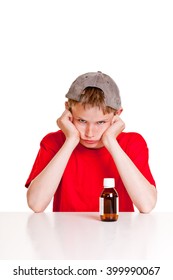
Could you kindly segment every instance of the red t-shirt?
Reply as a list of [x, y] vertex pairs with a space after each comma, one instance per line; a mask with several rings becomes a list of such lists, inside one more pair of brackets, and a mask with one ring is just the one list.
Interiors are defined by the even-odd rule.
[[[99, 197], [103, 189], [103, 178], [115, 178], [116, 185], [116, 189], [119, 195], [119, 211], [128, 212], [134, 211], [133, 204], [123, 184], [111, 155], [105, 147], [97, 149], [90, 149], [85, 147], [79, 143], [74, 150], [69, 160], [57, 190], [54, 196], [53, 207], [53, 211], [58, 211], [99, 212]], [[155, 185], [155, 182], [150, 171], [148, 160], [148, 149], [145, 141], [140, 134], [131, 132], [123, 132], [116, 138], [121, 147], [151, 184]], [[40, 144], [40, 149], [28, 179], [25, 185], [27, 188], [30, 183], [44, 168], [54, 156], [62, 146], [65, 141], [65, 136], [61, 130], [47, 134], [42, 140]]]

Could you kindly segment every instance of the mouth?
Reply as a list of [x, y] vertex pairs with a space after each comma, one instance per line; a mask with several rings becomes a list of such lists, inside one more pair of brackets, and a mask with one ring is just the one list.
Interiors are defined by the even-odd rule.
[[99, 142], [96, 140], [86, 140], [82, 139], [83, 142], [89, 144], [95, 144]]

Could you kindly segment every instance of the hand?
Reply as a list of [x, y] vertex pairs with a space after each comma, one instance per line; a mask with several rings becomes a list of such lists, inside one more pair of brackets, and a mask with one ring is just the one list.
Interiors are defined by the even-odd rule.
[[65, 135], [67, 140], [69, 139], [71, 140], [75, 140], [76, 144], [78, 144], [80, 139], [80, 135], [78, 130], [76, 128], [72, 122], [73, 121], [73, 117], [70, 111], [66, 109], [63, 113], [59, 119], [58, 117], [57, 124], [61, 130], [62, 130]]
[[112, 120], [111, 123], [110, 127], [108, 127], [108, 129], [103, 133], [102, 137], [102, 141], [105, 146], [108, 146], [111, 140], [115, 141], [115, 138], [123, 131], [125, 127], [125, 123], [122, 120], [118, 115], [115, 115]]

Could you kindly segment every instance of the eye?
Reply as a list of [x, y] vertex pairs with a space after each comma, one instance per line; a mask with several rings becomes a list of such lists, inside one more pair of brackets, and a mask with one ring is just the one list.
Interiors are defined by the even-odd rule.
[[82, 119], [78, 119], [78, 122], [84, 124], [86, 123], [86, 121]]
[[105, 121], [98, 121], [97, 124], [100, 125], [105, 124]]

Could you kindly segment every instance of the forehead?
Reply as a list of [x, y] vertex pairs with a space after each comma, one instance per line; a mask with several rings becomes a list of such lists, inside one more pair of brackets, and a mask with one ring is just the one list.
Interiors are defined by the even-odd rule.
[[74, 117], [81, 118], [87, 120], [87, 119], [93, 121], [102, 120], [110, 118], [113, 116], [113, 112], [104, 114], [102, 110], [98, 107], [96, 106], [92, 107], [90, 106], [86, 106], [84, 109], [84, 106], [79, 103], [76, 104], [76, 105], [72, 107], [72, 114]]

